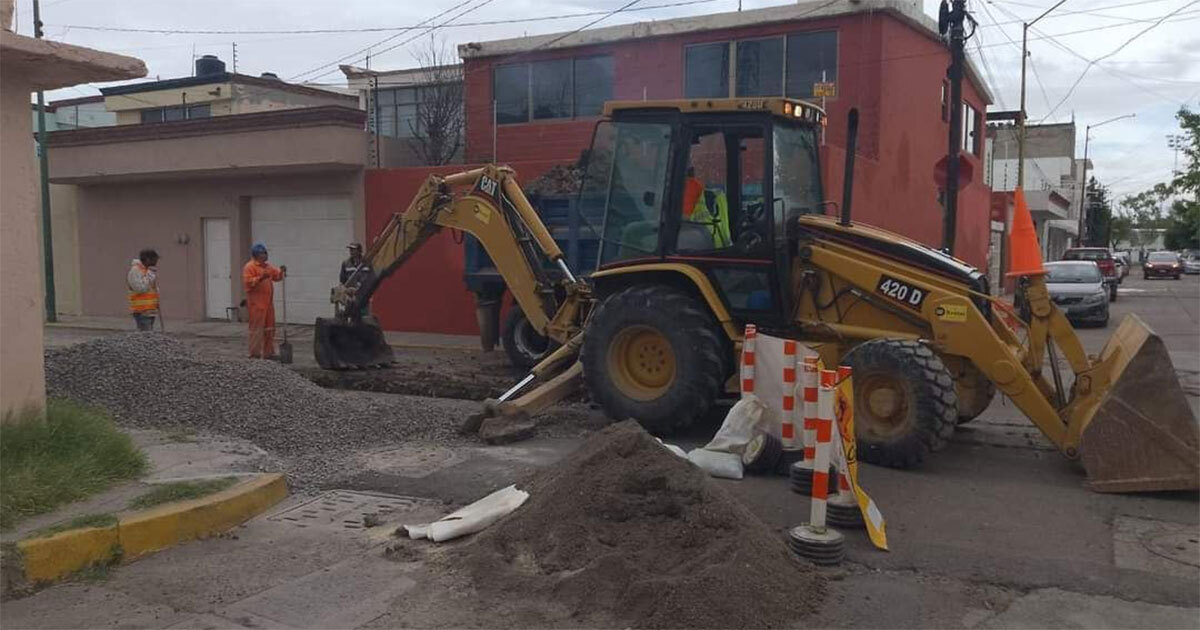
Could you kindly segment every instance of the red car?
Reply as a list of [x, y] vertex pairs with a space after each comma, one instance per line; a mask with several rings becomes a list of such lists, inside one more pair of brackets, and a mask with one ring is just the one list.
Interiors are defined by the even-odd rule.
[[1120, 281], [1119, 273], [1113, 255], [1107, 248], [1097, 247], [1079, 247], [1067, 249], [1064, 253], [1062, 260], [1069, 261], [1094, 261], [1099, 268], [1104, 279], [1104, 284], [1108, 288], [1110, 301], [1117, 301], [1117, 287]]
[[1153, 277], [1170, 277], [1178, 281], [1183, 271], [1183, 264], [1177, 254], [1170, 251], [1151, 252], [1143, 265], [1143, 277], [1148, 280]]

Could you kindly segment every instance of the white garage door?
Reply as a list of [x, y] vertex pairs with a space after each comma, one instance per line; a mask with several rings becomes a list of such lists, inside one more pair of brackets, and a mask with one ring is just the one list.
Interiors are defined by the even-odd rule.
[[[337, 284], [340, 264], [348, 255], [346, 247], [354, 238], [352, 207], [349, 196], [297, 196], [293, 197], [257, 197], [252, 200], [251, 233], [253, 242], [263, 242], [269, 250], [271, 264], [288, 266], [287, 291], [287, 317], [289, 323], [314, 324], [315, 318], [332, 316], [333, 308], [329, 301], [330, 289]], [[274, 295], [277, 321], [283, 321], [282, 287], [276, 283]]]

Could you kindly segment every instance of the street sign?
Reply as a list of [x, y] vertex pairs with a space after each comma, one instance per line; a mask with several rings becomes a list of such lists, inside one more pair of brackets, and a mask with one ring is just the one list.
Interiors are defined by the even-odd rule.
[[[973, 167], [970, 161], [963, 154], [959, 154], [958, 187], [960, 190], [973, 180]], [[944, 156], [935, 164], [934, 173], [934, 179], [939, 189], [945, 189], [947, 181], [947, 172], [948, 158]]]
[[817, 82], [813, 84], [813, 96], [817, 98], [831, 98], [836, 97], [836, 82]]

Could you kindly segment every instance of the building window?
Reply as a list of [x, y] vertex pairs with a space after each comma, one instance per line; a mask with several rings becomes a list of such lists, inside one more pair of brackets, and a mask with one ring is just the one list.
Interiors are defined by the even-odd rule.
[[375, 107], [378, 118], [378, 132], [381, 136], [403, 138], [415, 137], [419, 130], [419, 121], [417, 109], [419, 94], [417, 88], [413, 87], [380, 89], [376, 91], [376, 103]]
[[980, 155], [981, 151], [981, 141], [982, 137], [978, 120], [979, 114], [976, 110], [967, 103], [963, 103], [963, 115], [962, 150], [973, 154]]
[[495, 103], [495, 116], [498, 124], [520, 123], [529, 121], [529, 67], [527, 63], [518, 65], [497, 67], [494, 71], [493, 76], [494, 81], [493, 92]]
[[741, 41], [737, 42], [736, 65], [736, 96], [741, 97], [764, 96], [780, 96], [783, 92], [784, 40], [780, 37], [770, 39]]
[[572, 111], [572, 95], [573, 87], [571, 58], [562, 60], [542, 61], [530, 64], [533, 119], [570, 118]]
[[[716, 98], [762, 96], [783, 96], [806, 99], [831, 95], [837, 80], [837, 34], [834, 30], [790, 35], [783, 37], [693, 45], [685, 47], [685, 98]], [[731, 53], [734, 60], [733, 90], [730, 85]]]
[[729, 96], [729, 42], [689, 46], [685, 47], [685, 98], [724, 98]]
[[497, 124], [525, 123], [531, 120], [596, 116], [600, 114], [604, 102], [612, 98], [614, 77], [612, 56], [606, 55], [534, 62], [496, 67], [493, 71], [493, 90]]
[[578, 58], [574, 60], [575, 117], [597, 116], [602, 113], [604, 101], [612, 100], [614, 73], [612, 56], [599, 56], [595, 57]]
[[141, 123], [147, 123], [169, 122], [211, 117], [211, 107], [208, 103], [203, 105], [182, 106], [184, 105], [145, 110], [140, 111]]
[[796, 98], [813, 98], [816, 83], [836, 83], [838, 74], [837, 57], [837, 34], [834, 30], [788, 35], [786, 45], [786, 65], [787, 71], [786, 96]]

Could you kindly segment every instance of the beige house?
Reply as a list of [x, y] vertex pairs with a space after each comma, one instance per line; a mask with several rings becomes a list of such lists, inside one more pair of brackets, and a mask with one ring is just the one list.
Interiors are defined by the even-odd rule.
[[30, 112], [30, 93], [37, 90], [50, 90], [87, 82], [136, 78], [146, 74], [145, 65], [137, 59], [15, 34], [11, 31], [13, 2], [4, 0], [0, 4], [0, 134], [4, 138], [0, 145], [0, 231], [0, 293], [4, 296], [0, 303], [0, 419], [10, 419], [23, 410], [43, 408], [45, 403], [45, 383], [43, 357], [43, 287], [41, 283], [38, 226], [37, 166]]
[[349, 241], [363, 239], [362, 173], [368, 154], [365, 116], [353, 94], [284, 82], [270, 74], [258, 77], [226, 72], [222, 61], [208, 55], [197, 61], [195, 76], [102, 88], [103, 102], [115, 125], [64, 130], [50, 134], [57, 295], [62, 313], [92, 315], [125, 315], [127, 310], [123, 279], [130, 260], [145, 246], [159, 251], [163, 315], [169, 320], [223, 319], [237, 316], [242, 297], [240, 271], [252, 242], [263, 241], [270, 247], [273, 261], [289, 265], [288, 317], [305, 324], [328, 309], [328, 292]]
[[[366, 140], [364, 112], [352, 107], [329, 105], [175, 121], [62, 131], [50, 134], [51, 182], [74, 188], [76, 260], [81, 312], [86, 315], [123, 315], [128, 313], [124, 280], [130, 261], [141, 248], [154, 247], [160, 254], [159, 274], [163, 315], [168, 320], [230, 319], [243, 299], [239, 273], [253, 241], [263, 241], [270, 249], [272, 262], [289, 266], [288, 315], [292, 322], [310, 323], [329, 309], [329, 288], [336, 283], [338, 267], [351, 240], [362, 240], [365, 230], [362, 187]], [[55, 232], [56, 241], [72, 236]]]

